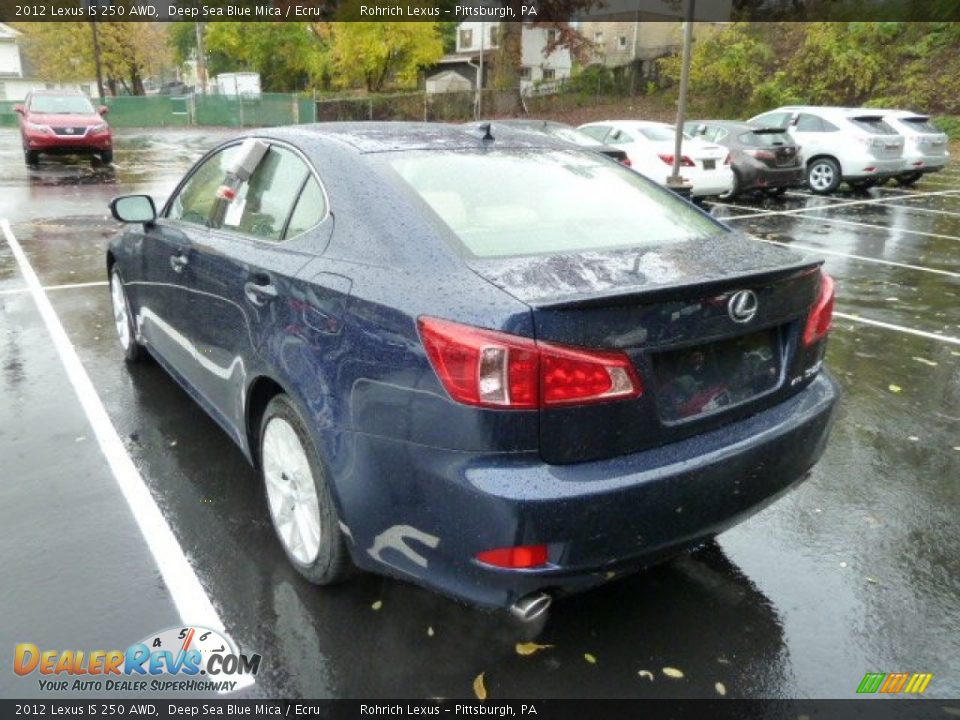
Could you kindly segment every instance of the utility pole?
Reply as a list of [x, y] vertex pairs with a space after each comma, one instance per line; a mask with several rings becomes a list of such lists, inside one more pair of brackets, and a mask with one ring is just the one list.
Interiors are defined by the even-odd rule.
[[204, 24], [200, 22], [195, 23], [196, 37], [196, 63], [197, 80], [200, 87], [199, 90], [201, 94], [205, 94], [207, 82], [207, 75], [205, 57], [205, 52], [203, 36], [204, 32]]
[[671, 175], [667, 179], [667, 187], [685, 196], [689, 193], [690, 187], [680, 175], [680, 166], [682, 153], [683, 127], [685, 116], [690, 69], [695, 0], [687, 0], [684, 28], [682, 64], [676, 122], [673, 167]]
[[97, 21], [90, 21], [92, 35], [95, 69], [100, 102], [104, 102], [105, 96], [102, 73], [101, 56], [97, 26]]
[[477, 109], [477, 119], [483, 118], [483, 113], [482, 109], [483, 103], [483, 86], [484, 64], [485, 45], [486, 23], [482, 20], [480, 23], [480, 55], [478, 77], [477, 86], [478, 86]]

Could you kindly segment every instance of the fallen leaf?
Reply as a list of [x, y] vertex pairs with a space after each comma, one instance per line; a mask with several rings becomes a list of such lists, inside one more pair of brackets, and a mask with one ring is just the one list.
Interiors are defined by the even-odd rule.
[[891, 392], [895, 393], [899, 393], [903, 390], [900, 386], [894, 384], [890, 384], [888, 387]]
[[525, 656], [531, 655], [543, 649], [552, 648], [552, 645], [542, 645], [531, 642], [526, 643], [517, 643], [515, 649], [518, 655]]
[[650, 671], [643, 670], [638, 671], [638, 676], [649, 679], [650, 681], [654, 681], [654, 676]]
[[480, 673], [473, 681], [473, 690], [476, 696], [480, 700], [486, 700], [487, 696], [487, 691], [484, 682], [484, 673]]
[[584, 658], [588, 663], [592, 664], [596, 664], [597, 660], [592, 654], [588, 653], [584, 653]]
[[381, 600], [378, 600], [373, 603], [372, 603], [371, 607], [374, 611], [378, 611], [382, 608], [383, 604]]
[[174, 440], [170, 442], [170, 447], [174, 447], [177, 445], [177, 441], [175, 440]]
[[716, 682], [714, 686], [717, 693], [721, 696], [726, 696], [726, 689], [724, 684], [720, 682]]
[[913, 360], [929, 366], [934, 367], [938, 366], [938, 363], [921, 357], [913, 356]]
[[919, 441], [919, 437], [917, 436], [909, 436], [908, 439], [909, 440], [913, 442], [915, 442]]
[[433, 637], [435, 633], [434, 634], [434, 630], [432, 626], [428, 626], [427, 633], [429, 637]]
[[840, 565], [841, 568], [846, 568], [847, 566], [847, 562], [843, 561], [841, 561], [839, 565]]
[[874, 584], [878, 584], [879, 580], [877, 578], [870, 576], [868, 576], [865, 578], [868, 583]]
[[670, 667], [663, 667], [662, 670], [663, 674], [671, 678], [676, 679], [680, 679], [684, 677], [684, 673], [680, 670], [676, 668]]

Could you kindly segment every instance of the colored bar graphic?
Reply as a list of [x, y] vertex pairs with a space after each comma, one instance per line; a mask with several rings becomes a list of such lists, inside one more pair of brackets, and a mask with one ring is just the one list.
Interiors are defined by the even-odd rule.
[[871, 694], [879, 692], [885, 694], [897, 694], [902, 692], [913, 694], [922, 694], [933, 677], [931, 673], [866, 673], [856, 691], [860, 694]]

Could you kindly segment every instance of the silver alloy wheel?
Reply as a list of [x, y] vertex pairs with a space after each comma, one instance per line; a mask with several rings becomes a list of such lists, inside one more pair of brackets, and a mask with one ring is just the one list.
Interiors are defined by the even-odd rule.
[[270, 512], [279, 537], [288, 553], [300, 563], [308, 566], [315, 561], [319, 553], [321, 524], [318, 497], [312, 471], [305, 449], [292, 425], [281, 417], [275, 417], [268, 421], [263, 433], [262, 452], [262, 465]]
[[115, 271], [111, 276], [111, 294], [113, 313], [116, 327], [120, 343], [124, 351], [128, 350], [132, 341], [130, 330], [131, 324], [129, 317], [128, 307], [123, 287], [118, 274]]
[[827, 189], [833, 184], [835, 177], [833, 168], [828, 163], [816, 163], [811, 168], [808, 177], [808, 184], [815, 190], [823, 191]]

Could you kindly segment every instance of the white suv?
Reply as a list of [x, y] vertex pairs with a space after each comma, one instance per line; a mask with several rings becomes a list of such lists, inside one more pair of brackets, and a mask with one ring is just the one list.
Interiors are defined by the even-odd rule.
[[866, 189], [903, 172], [904, 137], [883, 121], [883, 115], [876, 110], [813, 106], [786, 106], [751, 118], [748, 122], [757, 126], [785, 128], [799, 145], [806, 163], [808, 187], [817, 194], [827, 194], [836, 190], [843, 180], [856, 189]]
[[882, 114], [884, 121], [905, 137], [902, 172], [894, 178], [899, 185], [907, 186], [916, 183], [924, 174], [938, 171], [944, 168], [949, 160], [948, 137], [930, 121], [929, 116], [905, 110], [876, 110], [877, 113]]

